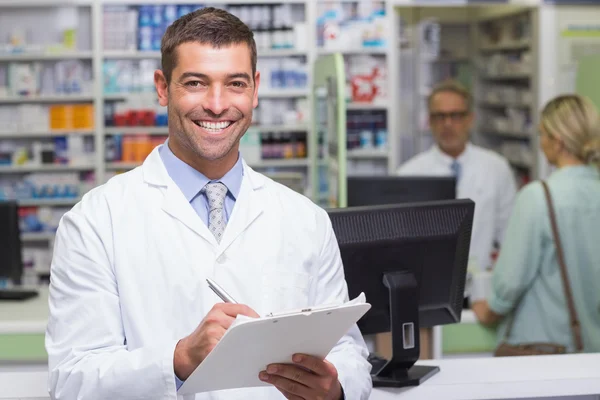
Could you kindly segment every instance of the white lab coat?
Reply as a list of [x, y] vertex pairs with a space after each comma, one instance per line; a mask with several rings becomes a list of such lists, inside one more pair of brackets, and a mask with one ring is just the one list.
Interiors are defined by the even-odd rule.
[[[173, 355], [177, 341], [192, 332], [215, 303], [220, 301], [208, 287], [205, 278], [212, 277], [236, 299], [251, 306], [260, 314], [287, 309], [347, 300], [347, 290], [338, 246], [326, 212], [304, 197], [252, 170], [245, 164], [241, 190], [220, 245], [168, 175], [156, 148], [140, 168], [114, 178], [86, 194], [80, 203], [64, 215], [56, 236], [49, 297], [50, 315], [46, 336], [46, 346], [49, 357], [49, 387], [52, 397], [58, 399], [148, 399], [164, 400], [177, 398], [173, 366]], [[368, 399], [371, 390], [370, 365], [366, 360], [368, 351], [359, 331], [355, 326], [334, 348], [327, 358], [336, 366], [347, 399]], [[198, 394], [194, 396], [178, 396], [185, 399], [284, 399], [273, 386]]]
[[[458, 159], [461, 165], [461, 175], [457, 189], [457, 198], [469, 198], [475, 202], [475, 211], [470, 249], [471, 262], [480, 269], [490, 266], [492, 262], [491, 256], [494, 242], [502, 243], [516, 194], [516, 187], [514, 175], [507, 161], [497, 153], [469, 143]], [[452, 176], [451, 164], [453, 159], [434, 145], [428, 150], [415, 156], [400, 167], [397, 171], [398, 175], [447, 176]]]

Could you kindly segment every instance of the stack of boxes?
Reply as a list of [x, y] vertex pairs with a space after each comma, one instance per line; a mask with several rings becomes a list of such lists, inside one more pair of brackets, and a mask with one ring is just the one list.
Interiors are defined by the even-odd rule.
[[49, 107], [50, 121], [50, 130], [61, 130], [65, 131], [70, 130], [92, 130], [94, 127], [94, 109], [92, 104], [62, 104], [58, 105], [53, 105]]
[[105, 156], [107, 162], [118, 162], [136, 164], [142, 163], [155, 147], [161, 144], [166, 140], [166, 136], [134, 135], [114, 135], [106, 138], [105, 145]]
[[203, 6], [204, 5], [183, 5], [168, 4], [164, 5], [141, 5], [137, 8], [124, 6], [110, 6], [104, 8], [103, 30], [104, 34], [103, 41], [105, 50], [140, 51], [159, 51], [162, 36], [169, 25], [178, 18]]
[[0, 106], [0, 133], [12, 134], [25, 133], [33, 133], [53, 131], [66, 131], [83, 130], [90, 131], [94, 129], [94, 109], [92, 104], [62, 104], [50, 105], [23, 104], [15, 106]]
[[5, 66], [0, 64], [0, 96], [20, 96], [25, 97], [41, 95], [56, 95], [91, 94], [93, 81], [91, 63], [78, 60], [65, 60], [56, 62], [11, 62]]

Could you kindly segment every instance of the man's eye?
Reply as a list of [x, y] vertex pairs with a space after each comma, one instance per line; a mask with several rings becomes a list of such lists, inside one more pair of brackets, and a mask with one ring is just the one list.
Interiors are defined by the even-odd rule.
[[245, 86], [247, 85], [243, 82], [239, 81], [234, 81], [236, 82], [232, 82], [232, 86], [239, 88], [247, 87]]
[[186, 83], [186, 86], [193, 87], [197, 87], [201, 86], [202, 83], [199, 81], [190, 81]]

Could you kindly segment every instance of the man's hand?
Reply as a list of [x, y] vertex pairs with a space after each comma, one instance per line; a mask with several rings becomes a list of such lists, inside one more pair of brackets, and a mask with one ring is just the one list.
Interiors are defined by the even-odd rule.
[[315, 357], [299, 354], [293, 355], [293, 364], [273, 364], [268, 366], [266, 371], [262, 371], [259, 376], [260, 379], [273, 385], [289, 400], [340, 400], [342, 397], [342, 390], [340, 382], [338, 380], [338, 374], [336, 368], [329, 362]]
[[174, 370], [177, 377], [182, 380], [186, 380], [196, 368], [207, 356], [214, 348], [238, 315], [240, 314], [256, 318], [260, 317], [257, 313], [249, 307], [241, 304], [220, 303], [213, 306], [209, 313], [207, 314], [193, 333], [179, 341], [175, 349], [174, 360]]

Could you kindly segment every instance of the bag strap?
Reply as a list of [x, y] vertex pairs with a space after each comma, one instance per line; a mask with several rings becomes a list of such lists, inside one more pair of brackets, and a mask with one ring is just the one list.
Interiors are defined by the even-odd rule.
[[560, 239], [552, 198], [547, 182], [541, 181], [546, 197], [553, 235], [556, 248], [559, 265], [570, 319], [571, 328], [577, 352], [581, 352], [583, 349], [583, 343], [581, 335], [581, 328], [575, 307], [570, 285], [563, 249], [562, 243]]
[[508, 342], [508, 339], [512, 331], [514, 321], [514, 317], [516, 313], [516, 308], [515, 311], [512, 312], [507, 323], [507, 327], [503, 339], [504, 342]]

